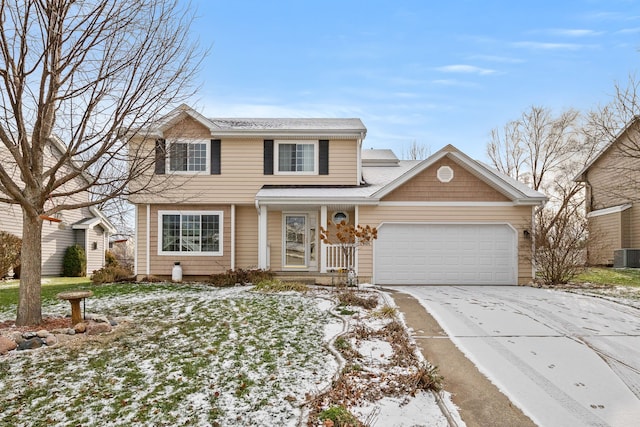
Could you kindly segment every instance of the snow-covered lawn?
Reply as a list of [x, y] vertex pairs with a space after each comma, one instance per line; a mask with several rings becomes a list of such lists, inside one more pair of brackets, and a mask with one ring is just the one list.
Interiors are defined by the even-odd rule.
[[[114, 317], [121, 323], [113, 332], [52, 347], [26, 351], [14, 351], [0, 358], [0, 425], [40, 425], [181, 426], [297, 426], [305, 410], [303, 405], [328, 389], [344, 364], [337, 352], [326, 345], [348, 326], [370, 324], [379, 329], [385, 321], [354, 309], [355, 315], [337, 316], [334, 291], [319, 290], [307, 293], [259, 294], [246, 287], [223, 289], [196, 285], [136, 284], [116, 287], [112, 293], [106, 288], [87, 301], [87, 312]], [[447, 425], [432, 395], [420, 392], [416, 399], [407, 397], [370, 402], [356, 411], [387, 426], [401, 425], [411, 419], [411, 425], [430, 426]], [[387, 342], [376, 339], [350, 343], [378, 370], [390, 360], [392, 348]], [[46, 304], [42, 312], [59, 315], [69, 312], [68, 303], [63, 301]], [[0, 321], [13, 318], [15, 312], [0, 312]]]

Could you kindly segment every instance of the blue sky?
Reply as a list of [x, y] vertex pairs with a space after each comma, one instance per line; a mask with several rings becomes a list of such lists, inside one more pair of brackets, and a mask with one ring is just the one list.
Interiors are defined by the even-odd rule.
[[557, 112], [570, 107], [585, 111], [610, 101], [616, 82], [625, 83], [640, 62], [640, 1], [609, 0], [465, 1], [375, 1], [340, 1], [192, 0], [200, 16], [191, 30], [203, 46], [212, 47], [196, 80], [202, 85], [192, 106], [208, 117], [359, 117], [368, 129], [365, 148], [392, 148], [400, 157], [414, 141], [435, 151], [450, 143], [477, 159], [486, 160], [485, 148], [492, 128], [501, 127], [533, 105], [546, 106]]

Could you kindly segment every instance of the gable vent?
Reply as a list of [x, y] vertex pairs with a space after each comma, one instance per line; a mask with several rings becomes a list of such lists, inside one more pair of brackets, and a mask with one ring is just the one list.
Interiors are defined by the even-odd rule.
[[453, 178], [454, 177], [454, 173], [452, 168], [448, 166], [441, 166], [437, 171], [437, 177], [440, 182], [446, 183], [450, 182]]

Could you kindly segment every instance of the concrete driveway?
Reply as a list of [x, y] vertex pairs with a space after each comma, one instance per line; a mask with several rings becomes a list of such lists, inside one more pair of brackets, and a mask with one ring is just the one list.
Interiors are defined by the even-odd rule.
[[640, 426], [640, 310], [600, 299], [556, 291], [525, 287], [483, 286], [468, 287], [462, 286], [405, 286], [392, 289], [413, 295], [438, 322], [451, 339], [478, 368], [487, 377], [537, 424], [543, 426]]

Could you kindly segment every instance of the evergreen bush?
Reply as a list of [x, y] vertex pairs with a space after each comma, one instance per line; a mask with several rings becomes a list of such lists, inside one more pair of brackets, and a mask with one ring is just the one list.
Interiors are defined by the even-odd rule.
[[7, 276], [8, 273], [11, 268], [16, 268], [20, 262], [20, 255], [22, 240], [14, 235], [0, 230], [0, 278]]
[[82, 277], [86, 276], [86, 268], [87, 264], [85, 251], [81, 246], [76, 244], [67, 248], [64, 256], [63, 265], [63, 276], [68, 277]]

